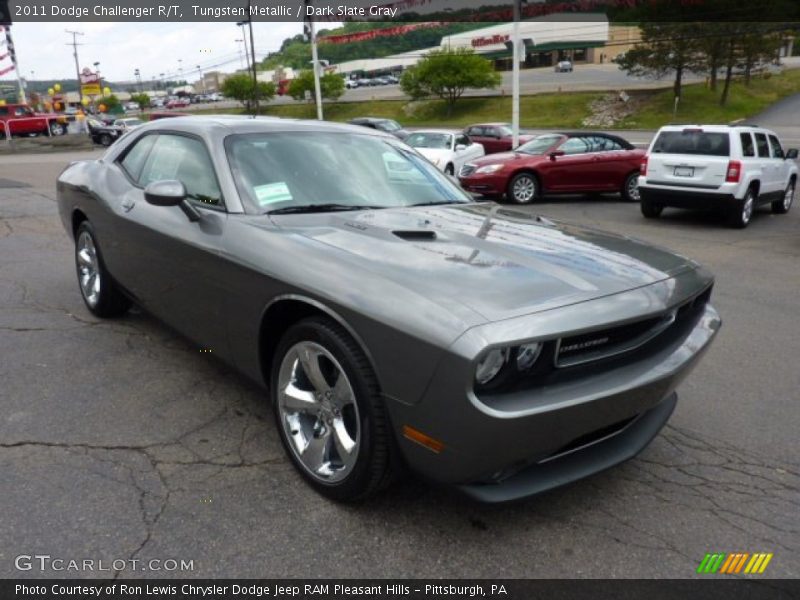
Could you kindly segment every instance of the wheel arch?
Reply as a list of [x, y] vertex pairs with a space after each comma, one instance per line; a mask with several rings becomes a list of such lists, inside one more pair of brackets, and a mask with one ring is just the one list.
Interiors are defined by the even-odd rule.
[[80, 209], [77, 208], [73, 210], [71, 218], [71, 231], [74, 239], [76, 237], [78, 228], [84, 221], [88, 221], [88, 216]]
[[259, 325], [258, 342], [259, 365], [264, 383], [269, 387], [271, 366], [274, 355], [280, 340], [289, 328], [298, 322], [309, 317], [320, 316], [330, 318], [344, 329], [352, 338], [364, 354], [378, 382], [379, 388], [382, 389], [378, 372], [372, 355], [361, 337], [349, 323], [337, 312], [318, 300], [298, 294], [285, 294], [273, 298], [265, 307], [262, 313]]

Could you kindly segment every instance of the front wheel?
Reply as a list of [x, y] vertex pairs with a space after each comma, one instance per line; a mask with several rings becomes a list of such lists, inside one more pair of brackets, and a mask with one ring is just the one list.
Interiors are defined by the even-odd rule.
[[109, 134], [105, 133], [100, 136], [99, 141], [101, 145], [107, 147], [111, 145], [113, 141], [111, 136]]
[[790, 209], [794, 200], [795, 190], [795, 182], [789, 182], [782, 199], [774, 201], [771, 205], [773, 213], [778, 214], [786, 214]]
[[322, 495], [337, 501], [352, 501], [366, 498], [388, 485], [392, 478], [392, 443], [389, 425], [375, 376], [364, 354], [352, 338], [336, 323], [326, 318], [308, 318], [292, 326], [283, 337], [274, 356], [271, 372], [271, 388], [276, 424], [284, 447], [294, 465], [307, 482]]
[[535, 176], [530, 173], [520, 173], [513, 177], [508, 185], [507, 194], [511, 201], [518, 204], [528, 204], [532, 202], [536, 199], [539, 192], [538, 187], [538, 182]]
[[75, 257], [76, 268], [79, 286], [83, 299], [88, 309], [97, 317], [106, 318], [121, 316], [129, 309], [131, 302], [119, 289], [106, 269], [96, 239], [94, 229], [88, 221], [84, 221], [78, 228], [76, 234]]
[[621, 190], [621, 194], [623, 199], [629, 202], [639, 202], [641, 199], [638, 182], [639, 178], [639, 172], [634, 172], [627, 176]]
[[445, 168], [444, 174], [451, 176], [454, 176], [455, 173], [453, 164], [448, 164]]

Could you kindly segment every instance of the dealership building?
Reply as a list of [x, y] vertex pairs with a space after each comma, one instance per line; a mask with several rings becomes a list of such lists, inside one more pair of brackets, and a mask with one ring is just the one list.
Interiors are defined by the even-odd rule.
[[[572, 15], [559, 14], [520, 22], [520, 39], [524, 48], [523, 68], [530, 68], [551, 66], [561, 60], [569, 59], [578, 64], [587, 63], [598, 64], [610, 61], [631, 48], [640, 38], [639, 27], [610, 25], [604, 14], [584, 15], [578, 20]], [[415, 64], [432, 50], [467, 48], [493, 61], [497, 70], [512, 70], [512, 50], [511, 46], [513, 23], [508, 22], [444, 37], [439, 46], [427, 48], [381, 58], [349, 61], [332, 66], [331, 70], [346, 76], [355, 75], [377, 75], [401, 71]]]

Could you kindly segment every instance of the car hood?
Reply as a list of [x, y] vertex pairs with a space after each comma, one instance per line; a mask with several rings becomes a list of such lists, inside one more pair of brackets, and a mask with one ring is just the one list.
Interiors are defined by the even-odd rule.
[[448, 311], [457, 303], [491, 322], [611, 295], [671, 278], [682, 270], [697, 268], [693, 262], [670, 252], [626, 237], [555, 222], [492, 203], [471, 203], [462, 205], [398, 208], [357, 212], [274, 216], [273, 221], [277, 226], [343, 252], [366, 270], [425, 296]]
[[452, 151], [446, 149], [424, 148], [414, 148], [417, 152], [432, 162], [435, 162], [435, 160], [448, 159], [452, 156]]

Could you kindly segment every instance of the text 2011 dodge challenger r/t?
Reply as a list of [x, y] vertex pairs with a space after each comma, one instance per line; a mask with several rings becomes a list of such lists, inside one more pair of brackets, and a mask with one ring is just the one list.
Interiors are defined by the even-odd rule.
[[64, 225], [74, 240], [78, 285], [89, 311], [100, 317], [119, 316], [134, 302], [265, 386], [272, 398], [277, 427], [290, 459], [313, 488], [338, 501], [362, 498], [384, 487], [403, 464], [432, 480], [456, 486], [476, 499], [493, 502], [517, 499], [579, 479], [635, 456], [660, 431], [676, 405], [675, 388], [697, 363], [721, 325], [710, 299], [713, 276], [690, 260], [625, 237], [554, 222], [488, 202], [476, 203], [424, 158], [392, 136], [355, 126], [274, 119], [194, 117], [162, 120], [138, 128], [113, 145], [101, 159], [71, 164], [58, 179], [58, 205]]

